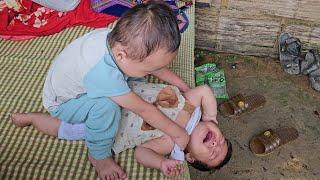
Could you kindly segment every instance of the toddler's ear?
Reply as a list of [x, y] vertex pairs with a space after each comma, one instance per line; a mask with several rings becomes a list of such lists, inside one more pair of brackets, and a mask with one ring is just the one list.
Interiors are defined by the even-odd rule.
[[125, 63], [125, 61], [127, 58], [127, 53], [124, 48], [123, 46], [119, 45], [114, 48], [114, 52], [113, 52], [116, 59], [119, 63]]
[[192, 154], [188, 153], [185, 155], [186, 160], [190, 163], [192, 163], [196, 160], [190, 155]]

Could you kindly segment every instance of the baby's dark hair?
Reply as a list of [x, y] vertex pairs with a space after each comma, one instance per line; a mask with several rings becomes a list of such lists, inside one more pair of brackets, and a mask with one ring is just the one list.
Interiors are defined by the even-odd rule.
[[175, 52], [179, 48], [181, 37], [175, 15], [172, 10], [168, 5], [163, 2], [159, 1], [152, 1], [145, 4], [140, 4], [127, 11], [119, 20], [114, 28], [108, 36], [108, 41], [111, 47], [114, 47], [116, 43], [120, 43], [123, 46], [127, 46], [127, 54], [129, 58], [136, 60], [142, 60], [160, 48], [163, 48], [169, 52]]
[[231, 158], [232, 154], [232, 146], [231, 142], [227, 139], [226, 140], [228, 148], [227, 154], [226, 155], [224, 159], [221, 163], [214, 167], [210, 167], [206, 164], [200, 161], [194, 161], [193, 163], [189, 163], [190, 165], [196, 169], [200, 170], [201, 171], [210, 171], [210, 173], [216, 172], [215, 171], [220, 169], [225, 165], [228, 163]]

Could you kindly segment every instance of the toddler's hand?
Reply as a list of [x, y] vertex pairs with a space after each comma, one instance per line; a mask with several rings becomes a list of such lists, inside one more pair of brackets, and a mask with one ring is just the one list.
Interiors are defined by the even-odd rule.
[[169, 159], [165, 159], [163, 160], [162, 160], [160, 165], [160, 169], [164, 175], [170, 177], [174, 176], [178, 176], [182, 174], [184, 172], [185, 168], [183, 166], [183, 162], [181, 161]]
[[178, 136], [171, 137], [174, 142], [182, 149], [180, 150], [184, 150], [188, 144], [189, 142], [189, 137], [190, 139], [189, 135], [188, 135], [186, 130], [181, 128], [182, 129], [181, 134], [177, 135]]

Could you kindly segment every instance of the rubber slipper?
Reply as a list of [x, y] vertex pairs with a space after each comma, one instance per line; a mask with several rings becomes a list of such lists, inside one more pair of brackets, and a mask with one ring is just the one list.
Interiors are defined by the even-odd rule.
[[285, 144], [298, 138], [299, 135], [297, 130], [294, 128], [288, 127], [290, 128], [284, 127], [286, 128], [279, 128], [274, 130], [270, 129], [267, 130], [253, 137], [250, 141], [249, 145], [252, 152], [254, 154], [258, 156], [264, 156], [269, 154], [279, 147]]
[[239, 94], [229, 99], [228, 101], [224, 102], [218, 106], [219, 111], [225, 116], [228, 117], [232, 117], [239, 116], [245, 113], [250, 112], [258, 108], [263, 106], [265, 104], [266, 100], [264, 96], [259, 94], [255, 94], [248, 96], [244, 96], [241, 94]]
[[299, 74], [300, 72], [300, 62], [304, 59], [300, 57], [301, 53], [301, 43], [299, 39], [295, 38], [288, 33], [281, 33], [279, 37], [279, 53], [280, 63], [285, 72], [286, 72], [290, 74]]

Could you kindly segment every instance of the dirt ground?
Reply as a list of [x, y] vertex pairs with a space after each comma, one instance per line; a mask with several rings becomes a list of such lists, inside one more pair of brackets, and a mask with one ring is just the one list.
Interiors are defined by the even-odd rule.
[[[196, 65], [208, 62], [214, 62], [221, 68], [225, 70], [227, 82], [227, 86], [229, 97], [238, 93], [243, 93], [248, 95], [252, 93], [260, 93], [264, 95], [267, 101], [264, 107], [256, 111], [244, 115], [236, 119], [225, 118], [219, 115], [219, 125], [226, 137], [230, 139], [233, 145], [233, 154], [232, 158], [228, 164], [220, 170], [212, 174], [200, 172], [190, 167], [191, 180], [200, 180], [259, 179], [320, 179], [320, 104], [320, 93], [313, 90], [309, 85], [307, 77], [302, 75], [290, 75], [283, 72], [278, 62], [272, 59], [220, 54], [211, 52], [197, 51]], [[264, 130], [279, 127], [293, 127], [297, 129], [299, 133], [299, 137], [294, 141], [279, 148], [269, 155], [262, 157], [258, 157], [252, 154], [248, 146], [249, 141], [252, 136], [258, 134]], [[231, 67], [235, 64], [235, 68]]]

